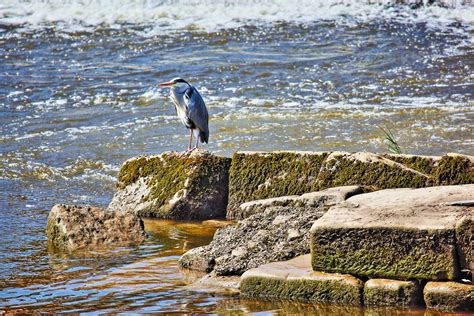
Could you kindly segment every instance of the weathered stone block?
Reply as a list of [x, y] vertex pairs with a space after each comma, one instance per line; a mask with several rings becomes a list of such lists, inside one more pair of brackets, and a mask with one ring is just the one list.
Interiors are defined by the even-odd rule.
[[431, 309], [443, 311], [467, 311], [474, 312], [474, 285], [470, 284], [465, 284], [453, 282], [428, 282], [425, 287], [423, 292], [424, 294], [424, 299], [428, 309]]
[[467, 155], [453, 153], [449, 153], [441, 157], [435, 156], [407, 155], [384, 154], [383, 157], [387, 158], [424, 174], [430, 176], [434, 185], [453, 185], [474, 183], [474, 157]]
[[422, 302], [421, 288], [420, 288], [418, 283], [414, 281], [402, 281], [386, 279], [369, 279], [364, 286], [364, 305], [371, 306], [395, 306], [401, 308], [412, 307]]
[[332, 188], [322, 191], [306, 193], [300, 196], [294, 195], [259, 200], [243, 203], [239, 208], [238, 213], [236, 212], [237, 217], [243, 219], [255, 214], [264, 212], [267, 208], [276, 207], [300, 207], [304, 206], [311, 207], [315, 206], [316, 207], [321, 204], [324, 204], [327, 208], [343, 201], [354, 195], [363, 193], [362, 189], [358, 186], [344, 186], [342, 187], [338, 187]]
[[474, 183], [474, 157], [466, 155], [451, 153], [443, 156], [432, 173], [436, 180], [437, 184], [444, 185], [448, 185], [465, 184]]
[[196, 150], [186, 152], [168, 152], [152, 156], [142, 156], [127, 160], [121, 168], [118, 178], [117, 191], [108, 209], [123, 211], [130, 211], [135, 212], [140, 216], [170, 219], [197, 219], [220, 218], [225, 217], [228, 194], [228, 173], [231, 159], [213, 155], [206, 151]]
[[144, 230], [143, 223], [138, 216], [133, 213], [118, 213], [95, 207], [77, 206], [55, 205], [49, 213], [46, 233], [50, 244], [59, 249], [64, 250], [73, 250], [81, 248], [112, 244], [139, 243], [146, 239], [146, 234]]
[[320, 188], [325, 188], [346, 185], [361, 185], [366, 187], [370, 190], [374, 190], [392, 188], [415, 188], [424, 187], [432, 184], [432, 180], [428, 175], [399, 163], [376, 154], [363, 152], [356, 153], [338, 152], [333, 152], [327, 157], [322, 166], [318, 178], [318, 183]]
[[349, 275], [325, 273], [312, 271], [310, 261], [310, 256], [306, 255], [297, 257], [291, 260], [283, 262], [274, 262], [266, 264], [250, 270], [244, 273], [241, 278], [240, 287], [241, 295], [249, 297], [261, 297], [279, 299], [288, 299], [316, 303], [326, 303], [350, 305], [362, 305], [362, 296], [363, 282], [355, 277]]
[[298, 195], [319, 190], [317, 179], [321, 166], [328, 153], [310, 152], [285, 152], [238, 152], [233, 155], [229, 179], [229, 200], [227, 216], [230, 219], [242, 219], [238, 215], [240, 205], [245, 202], [276, 197], [292, 195]]
[[310, 249], [309, 242], [310, 238], [309, 231], [313, 222], [324, 214], [330, 206], [342, 201], [349, 196], [361, 192], [359, 187], [352, 186], [348, 187], [340, 187], [293, 197], [286, 197], [286, 205], [272, 204], [273, 199], [269, 201], [263, 200], [254, 202], [257, 210], [259, 205], [265, 205], [259, 211], [234, 225], [228, 226], [217, 230], [212, 241], [209, 245], [193, 249], [184, 254], [180, 260], [180, 265], [185, 268], [209, 272], [211, 269], [218, 275], [239, 275], [247, 270], [269, 262], [287, 260], [299, 255], [309, 253]]
[[468, 237], [458, 235], [471, 230], [455, 228], [468, 218], [472, 218], [473, 212], [470, 206], [453, 206], [447, 204], [456, 201], [474, 199], [474, 185], [461, 185], [414, 189], [400, 189], [384, 190], [355, 196], [340, 204], [331, 208], [325, 215], [315, 222], [311, 230], [312, 267], [317, 271], [337, 272], [374, 277], [401, 279], [452, 280], [460, 275], [460, 264], [457, 251], [461, 253], [461, 257], [468, 257], [469, 246], [459, 244], [459, 240], [468, 240]]
[[474, 157], [460, 154], [447, 154], [442, 157], [430, 156], [400, 155], [385, 154], [381, 155], [363, 152], [356, 153], [340, 152], [238, 152], [234, 154], [230, 172], [229, 189], [228, 219], [242, 219], [239, 207], [242, 203], [263, 199], [307, 193], [337, 186], [358, 185], [363, 186], [365, 191], [393, 188], [417, 188], [438, 185], [469, 184], [474, 182]]
[[388, 159], [401, 164], [407, 167], [427, 175], [432, 175], [434, 171], [439, 164], [441, 157], [439, 156], [410, 155], [410, 154], [382, 154], [381, 156]]

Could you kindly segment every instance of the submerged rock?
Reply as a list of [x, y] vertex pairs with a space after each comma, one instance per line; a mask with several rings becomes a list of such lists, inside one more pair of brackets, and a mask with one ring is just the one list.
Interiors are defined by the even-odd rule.
[[474, 285], [470, 284], [465, 284], [454, 282], [428, 282], [423, 290], [425, 302], [428, 309], [431, 309], [443, 311], [467, 311], [474, 312]]
[[87, 247], [115, 244], [139, 243], [145, 240], [147, 235], [144, 230], [143, 222], [133, 213], [118, 213], [105, 210], [101, 208], [86, 206], [77, 206], [55, 205], [49, 213], [46, 233], [50, 244], [61, 250], [74, 250]]
[[203, 276], [193, 283], [185, 287], [186, 290], [196, 292], [203, 292], [208, 294], [210, 293], [215, 294], [236, 295], [240, 294], [239, 288], [240, 280], [240, 276], [218, 276], [213, 273], [211, 273]]
[[273, 261], [287, 260], [299, 255], [309, 253], [309, 230], [313, 222], [324, 214], [330, 206], [343, 201], [347, 197], [361, 192], [359, 187], [355, 186], [330, 189], [294, 197], [287, 197], [284, 205], [280, 204], [278, 199], [255, 201], [252, 207], [254, 214], [236, 224], [222, 228], [216, 231], [213, 241], [209, 245], [193, 249], [184, 254], [180, 260], [180, 265], [185, 268], [209, 272], [213, 270], [218, 275], [239, 275], [251, 268]]
[[150, 217], [155, 217], [167, 219], [199, 219], [224, 218], [227, 204], [228, 186], [228, 173], [231, 159], [217, 156], [202, 150], [195, 150], [187, 152], [166, 152], [158, 155], [137, 157], [128, 160], [122, 165], [118, 178], [117, 191], [109, 205], [109, 209], [126, 212], [136, 212], [139, 216]]
[[360, 280], [350, 275], [326, 273], [312, 271], [310, 255], [305, 255], [283, 262], [274, 262], [266, 264], [250, 270], [244, 273], [241, 278], [240, 287], [241, 295], [249, 297], [257, 297], [283, 299], [289, 299], [306, 302], [318, 303], [351, 305], [362, 306], [362, 294], [363, 282]]
[[[364, 276], [400, 279], [453, 280], [460, 276], [461, 269], [470, 268], [465, 266], [472, 255], [472, 227], [473, 208], [468, 206], [451, 206], [450, 202], [474, 199], [474, 185], [460, 185], [415, 189], [400, 189], [384, 190], [355, 196], [332, 208], [321, 218], [315, 222], [311, 230], [312, 265], [315, 270], [331, 272], [347, 273]], [[458, 258], [465, 258], [461, 262]]]

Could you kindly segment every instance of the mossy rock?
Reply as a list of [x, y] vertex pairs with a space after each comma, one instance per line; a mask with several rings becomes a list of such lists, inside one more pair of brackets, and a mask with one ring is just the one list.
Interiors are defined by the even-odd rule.
[[365, 192], [393, 188], [418, 188], [430, 186], [474, 183], [474, 157], [460, 154], [447, 154], [442, 157], [432, 156], [377, 154], [361, 152], [357, 153], [339, 152], [291, 152], [279, 151], [277, 152], [238, 152], [234, 154], [230, 171], [229, 192], [228, 219], [243, 219], [238, 209], [241, 204], [251, 201], [284, 196], [297, 195], [339, 186], [358, 185], [363, 187]]
[[49, 214], [46, 232], [51, 249], [62, 251], [66, 251], [110, 245], [120, 245], [143, 242], [147, 238], [142, 220], [135, 214], [131, 213], [122, 213], [112, 212], [101, 208], [88, 206], [70, 206], [57, 204], [53, 207]]
[[322, 164], [329, 153], [307, 152], [283, 152], [238, 152], [233, 155], [230, 171], [229, 188], [229, 200], [227, 217], [230, 219], [241, 219], [237, 215], [239, 206], [245, 202], [276, 197], [301, 194], [316, 191], [320, 189], [317, 183], [317, 178]]
[[433, 177], [435, 177], [437, 184], [442, 185], [453, 185], [474, 183], [474, 157], [465, 155], [451, 153], [443, 156], [436, 167], [432, 172]]
[[269, 263], [250, 270], [244, 273], [241, 278], [240, 289], [242, 297], [255, 297], [277, 299], [289, 299], [304, 302], [349, 305], [353, 305], [358, 306], [362, 305], [362, 292], [363, 282], [355, 277], [349, 275], [335, 274], [311, 271], [309, 255], [300, 256], [288, 261], [276, 262]]
[[225, 217], [228, 192], [228, 175], [231, 159], [210, 154], [208, 151], [196, 150], [188, 152], [166, 152], [159, 155], [137, 157], [127, 160], [122, 166], [118, 176], [117, 191], [108, 208], [121, 211], [133, 211], [144, 217], [154, 217], [172, 219], [200, 219], [221, 218]]
[[433, 185], [453, 185], [474, 183], [474, 157], [471, 156], [453, 153], [449, 153], [441, 157], [433, 156], [385, 154], [382, 156], [384, 157], [427, 175], [432, 179]]
[[439, 164], [441, 157], [437, 156], [410, 155], [406, 154], [382, 154], [381, 156], [388, 159], [401, 164], [407, 167], [427, 175], [431, 175]]
[[430, 233], [426, 231], [395, 229], [372, 228], [368, 229], [359, 228], [355, 229], [318, 229], [312, 233], [312, 247], [313, 269], [321, 271], [344, 273], [369, 277], [380, 277], [407, 280], [411, 278], [433, 280], [452, 280], [457, 278], [459, 274], [455, 254], [455, 235], [453, 230], [442, 232]]
[[406, 308], [416, 306], [422, 302], [421, 288], [418, 282], [414, 281], [404, 281], [385, 279], [369, 279], [364, 286], [364, 305], [369, 306], [395, 306], [399, 308]]
[[468, 207], [450, 205], [451, 202], [474, 199], [474, 185], [449, 186], [415, 189], [401, 189], [383, 190], [354, 196], [332, 208], [312, 225], [311, 232], [311, 249], [313, 269], [319, 271], [345, 273], [375, 278], [441, 280], [456, 280], [461, 276], [462, 258], [469, 258], [472, 246], [464, 244], [469, 240], [472, 222], [472, 208]]
[[465, 284], [454, 282], [428, 282], [423, 290], [424, 298], [427, 308], [440, 311], [461, 311], [474, 312], [474, 285], [470, 284]]
[[424, 187], [432, 184], [433, 182], [429, 175], [411, 168], [403, 164], [372, 153], [359, 153], [333, 152], [327, 158], [321, 168], [318, 178], [319, 189], [331, 187], [349, 185], [359, 185], [363, 186], [368, 190], [375, 190], [393, 188], [401, 188], [405, 187], [414, 188]]

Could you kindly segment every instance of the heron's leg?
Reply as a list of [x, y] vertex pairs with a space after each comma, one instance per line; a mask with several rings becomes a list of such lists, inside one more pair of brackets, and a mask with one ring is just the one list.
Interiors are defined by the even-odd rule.
[[199, 144], [200, 136], [198, 135], [196, 140], [196, 144], [195, 148], [197, 149]]
[[192, 150], [191, 149], [192, 143], [193, 129], [190, 129], [190, 135], [188, 147], [188, 151]]

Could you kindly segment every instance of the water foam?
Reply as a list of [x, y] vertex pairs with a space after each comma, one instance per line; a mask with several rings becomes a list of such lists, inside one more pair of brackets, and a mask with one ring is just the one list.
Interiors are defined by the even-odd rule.
[[139, 31], [146, 35], [158, 35], [172, 31], [197, 30], [210, 32], [249, 25], [271, 24], [277, 22], [309, 23], [324, 20], [334, 20], [340, 23], [366, 22], [381, 19], [385, 21], [394, 21], [414, 23], [425, 23], [430, 26], [440, 28], [450, 27], [454, 24], [461, 24], [471, 29], [474, 29], [474, 7], [467, 1], [442, 1], [446, 6], [422, 6], [416, 10], [406, 6], [397, 6], [391, 5], [394, 1], [340, 0], [304, 0], [300, 1], [268, 0], [253, 1], [245, 0], [225, 0], [220, 1], [202, 0], [84, 0], [22, 0], [4, 0], [0, 7], [0, 24], [21, 26], [18, 30], [30, 32], [39, 29], [52, 28], [62, 33], [85, 31], [93, 31], [99, 27], [120, 28], [125, 25], [129, 26], [138, 25], [147, 26]]

